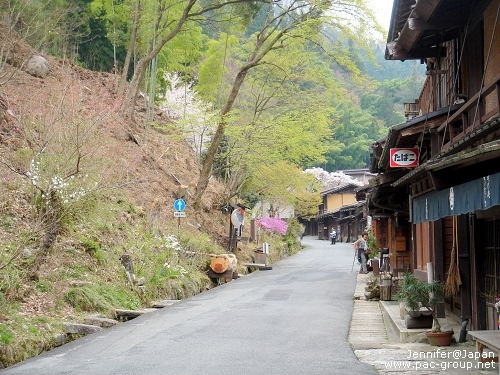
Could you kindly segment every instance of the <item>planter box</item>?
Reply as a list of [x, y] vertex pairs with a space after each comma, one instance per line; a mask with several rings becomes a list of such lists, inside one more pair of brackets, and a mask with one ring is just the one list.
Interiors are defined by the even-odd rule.
[[395, 298], [400, 289], [400, 286], [396, 285], [395, 286], [393, 281], [393, 285], [391, 287], [391, 296], [393, 300], [396, 300], [396, 298]]
[[433, 320], [431, 313], [427, 309], [423, 308], [418, 311], [410, 311], [406, 308], [405, 315], [405, 324], [408, 329], [432, 328]]
[[382, 286], [381, 284], [380, 289], [380, 300], [385, 301], [390, 301], [391, 299], [391, 286]]
[[392, 286], [392, 279], [381, 279], [381, 286]]
[[380, 274], [379, 265], [379, 259], [372, 259], [371, 264], [373, 268], [373, 273], [376, 277], [377, 276]]
[[453, 336], [454, 332], [452, 331], [450, 332], [426, 332], [426, 337], [428, 338], [430, 345], [435, 346], [449, 346], [453, 338]]
[[411, 329], [432, 328], [433, 319], [431, 315], [423, 315], [416, 317], [410, 315], [409, 313], [405, 314], [405, 322], [406, 328]]

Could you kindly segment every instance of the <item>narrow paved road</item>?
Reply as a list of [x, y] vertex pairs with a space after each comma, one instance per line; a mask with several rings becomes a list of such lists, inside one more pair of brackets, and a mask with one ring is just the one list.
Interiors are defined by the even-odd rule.
[[258, 271], [168, 307], [70, 343], [13, 367], [0, 371], [0, 375], [23, 374], [77, 374], [192, 375], [288, 375], [375, 374], [372, 367], [358, 361], [347, 341], [347, 337], [352, 310], [357, 267], [351, 272], [353, 261], [352, 245], [340, 243], [331, 246], [329, 242], [305, 237], [303, 243], [307, 247], [297, 254], [274, 264], [272, 270]]

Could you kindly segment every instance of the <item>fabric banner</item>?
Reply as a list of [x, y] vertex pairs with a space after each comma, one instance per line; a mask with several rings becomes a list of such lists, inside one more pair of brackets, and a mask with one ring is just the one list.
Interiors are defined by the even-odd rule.
[[500, 173], [496, 173], [488, 176], [449, 188], [444, 190], [431, 192], [417, 197], [412, 200], [412, 223], [416, 223], [428, 221], [434, 221], [444, 217], [458, 215], [480, 210], [484, 210], [496, 205], [500, 205]]

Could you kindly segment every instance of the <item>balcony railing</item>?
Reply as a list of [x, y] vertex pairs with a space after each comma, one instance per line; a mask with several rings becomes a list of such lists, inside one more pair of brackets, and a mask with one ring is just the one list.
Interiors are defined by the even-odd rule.
[[500, 113], [500, 73], [486, 86], [472, 97], [457, 111], [451, 116], [438, 128], [438, 133], [444, 138], [443, 148], [447, 148], [452, 143], [458, 140], [478, 126]]
[[420, 108], [418, 98], [414, 103], [408, 102], [407, 103], [403, 103], [404, 105], [404, 113], [407, 120], [410, 120], [415, 117], [419, 116], [420, 112]]
[[436, 110], [435, 101], [435, 96], [433, 92], [434, 88], [434, 80], [435, 80], [433, 75], [428, 75], [424, 84], [418, 100], [420, 109], [423, 115], [432, 112]]

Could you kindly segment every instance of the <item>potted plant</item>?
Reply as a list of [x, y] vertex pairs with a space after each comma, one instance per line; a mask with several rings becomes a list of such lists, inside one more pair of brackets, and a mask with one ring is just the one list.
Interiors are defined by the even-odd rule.
[[380, 252], [377, 246], [377, 242], [376, 237], [372, 236], [372, 232], [370, 228], [368, 231], [367, 229], [368, 237], [368, 241], [367, 239], [368, 245], [368, 246], [371, 251], [369, 255], [369, 259], [378, 259], [380, 254]]
[[366, 299], [371, 300], [376, 299], [380, 299], [380, 288], [378, 280], [378, 278], [372, 275], [370, 279], [368, 279], [367, 284], [365, 288], [365, 292], [364, 294]]
[[380, 264], [379, 259], [380, 251], [377, 246], [377, 242], [376, 238], [372, 234], [371, 228], [367, 227], [366, 231], [368, 234], [367, 244], [368, 242], [369, 253], [366, 254], [367, 258], [368, 266], [372, 268], [367, 270], [369, 271], [372, 270], [374, 275], [379, 275], [379, 270]]
[[407, 308], [412, 311], [419, 311], [423, 308], [430, 312], [433, 322], [432, 329], [425, 333], [431, 345], [440, 346], [446, 346], [450, 345], [453, 335], [453, 331], [443, 332], [437, 316], [437, 303], [443, 299], [444, 295], [444, 283], [436, 280], [430, 283], [419, 280], [415, 275], [407, 272], [403, 276], [399, 291], [396, 296], [397, 300], [404, 302]]
[[391, 286], [392, 284], [392, 278], [393, 276], [391, 272], [390, 272], [385, 271], [381, 273], [381, 285], [384, 286]]

